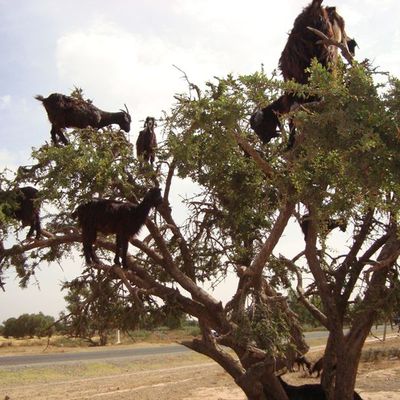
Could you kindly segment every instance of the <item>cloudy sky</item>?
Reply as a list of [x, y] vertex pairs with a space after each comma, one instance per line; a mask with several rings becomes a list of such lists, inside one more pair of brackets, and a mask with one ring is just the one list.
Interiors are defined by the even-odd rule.
[[[265, 71], [269, 72], [276, 68], [279, 57], [295, 17], [308, 2], [299, 0], [281, 0], [277, 2], [265, 0], [113, 0], [0, 0], [0, 139], [0, 169], [30, 163], [29, 155], [33, 147], [40, 147], [49, 137], [50, 126], [43, 108], [33, 97], [37, 94], [47, 95], [53, 92], [70, 93], [74, 86], [82, 87], [85, 94], [100, 108], [111, 111], [118, 110], [126, 103], [133, 117], [130, 139], [135, 141], [143, 119], [148, 115], [160, 116], [163, 110], [168, 110], [173, 101], [173, 93], [186, 91], [186, 85], [174, 64], [186, 72], [192, 82], [198, 83], [200, 87], [207, 80], [230, 73], [239, 74], [252, 73], [263, 64]], [[357, 56], [360, 60], [368, 58], [382, 69], [400, 77], [400, 30], [398, 22], [400, 7], [398, 0], [329, 0], [326, 4], [337, 6], [339, 12], [345, 19], [349, 36], [355, 37], [359, 45]], [[0, 293], [0, 320], [26, 312], [43, 312], [55, 315], [64, 308], [59, 288], [60, 281], [77, 275], [82, 265], [78, 258], [62, 266], [44, 266], [38, 275], [40, 287], [34, 285], [24, 292], [18, 289], [13, 276], [9, 276], [6, 293]], [[188, 189], [182, 185], [182, 194]]]

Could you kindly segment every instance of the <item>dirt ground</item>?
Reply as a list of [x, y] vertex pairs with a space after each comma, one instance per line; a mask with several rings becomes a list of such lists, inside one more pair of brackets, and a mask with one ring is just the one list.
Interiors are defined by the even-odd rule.
[[[78, 363], [39, 367], [0, 368], [0, 399], [21, 400], [47, 399], [64, 400], [98, 399], [117, 400], [245, 400], [245, 397], [232, 380], [218, 365], [198, 354], [185, 354], [157, 357], [152, 356], [133, 361], [113, 361], [90, 363]], [[357, 381], [357, 390], [364, 400], [400, 400], [400, 359], [395, 359], [361, 363]], [[291, 384], [318, 383], [317, 378], [308, 378], [304, 372], [286, 374], [285, 379]], [[400, 346], [400, 340], [395, 340], [391, 345]], [[320, 355], [315, 351], [311, 358], [315, 359]]]

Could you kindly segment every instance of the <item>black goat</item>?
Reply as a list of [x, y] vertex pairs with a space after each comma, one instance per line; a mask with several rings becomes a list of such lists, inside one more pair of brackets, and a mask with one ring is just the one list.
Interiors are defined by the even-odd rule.
[[43, 103], [43, 105], [46, 110], [49, 120], [52, 125], [51, 134], [52, 140], [54, 144], [58, 144], [58, 137], [64, 145], [69, 143], [63, 132], [63, 128], [85, 128], [90, 126], [93, 128], [99, 129], [112, 124], [118, 124], [122, 130], [128, 133], [130, 129], [131, 117], [126, 106], [126, 111], [122, 110], [114, 113], [103, 111], [94, 106], [91, 102], [57, 93], [53, 93], [46, 98], [38, 94], [35, 98]]
[[321, 376], [320, 375], [323, 369], [323, 363], [324, 359], [322, 356], [320, 359], [315, 362], [311, 368], [309, 368], [309, 373], [311, 377], [316, 371], [317, 373], [317, 378]]
[[137, 157], [143, 159], [147, 162], [149, 162], [153, 165], [155, 158], [155, 151], [157, 148], [157, 142], [155, 133], [154, 129], [155, 125], [155, 118], [151, 117], [147, 117], [144, 125], [145, 129], [140, 132], [136, 143]]
[[[324, 390], [320, 384], [306, 384], [298, 386], [289, 385], [279, 376], [278, 378], [281, 384], [287, 395], [289, 400], [326, 400], [326, 396]], [[363, 400], [358, 393], [354, 391], [353, 400]]]
[[297, 364], [298, 368], [298, 371], [300, 371], [300, 367], [302, 367], [303, 371], [309, 371], [311, 367], [311, 362], [303, 355], [296, 357], [294, 361], [294, 364]]
[[152, 188], [147, 193], [141, 203], [137, 205], [127, 202], [105, 199], [101, 199], [93, 200], [85, 204], [79, 205], [72, 215], [73, 219], [77, 217], [82, 230], [82, 240], [84, 253], [87, 265], [93, 262], [100, 263], [93, 249], [93, 245], [97, 237], [97, 232], [116, 234], [116, 251], [114, 261], [115, 264], [120, 265], [119, 259], [120, 255], [122, 259], [122, 265], [126, 267], [126, 261], [129, 238], [138, 233], [141, 228], [144, 224], [152, 207], [160, 206], [163, 201], [160, 188]]
[[[326, 228], [328, 233], [332, 230], [339, 227], [342, 232], [345, 232], [347, 228], [347, 222], [342, 218], [335, 219], [331, 218], [326, 222]], [[307, 213], [301, 217], [300, 224], [300, 226], [304, 235], [304, 240], [307, 241], [309, 225], [310, 223], [310, 215]]]
[[355, 55], [355, 48], [359, 46], [358, 45], [355, 39], [348, 39], [347, 42], [347, 46], [351, 55], [354, 57]]
[[8, 216], [16, 219], [22, 222], [23, 227], [30, 225], [30, 229], [26, 237], [26, 239], [30, 238], [36, 231], [35, 239], [39, 239], [41, 234], [40, 213], [40, 208], [38, 190], [29, 186], [6, 191], [0, 190], [0, 204], [6, 204], [3, 208], [3, 212]]
[[[321, 6], [323, 0], [313, 0], [295, 19], [293, 27], [279, 61], [279, 66], [285, 81], [292, 80], [305, 85], [309, 78], [308, 68], [315, 57], [323, 66], [328, 68], [337, 61], [337, 47], [320, 44], [320, 38], [307, 28], [310, 27], [319, 30], [329, 38], [345, 44], [348, 40], [345, 30], [345, 24], [343, 19], [336, 11], [336, 7], [325, 7]], [[313, 98], [303, 99], [289, 93], [285, 94], [269, 105], [261, 110], [256, 111], [250, 118], [250, 126], [264, 143], [268, 143], [273, 138], [279, 136], [278, 128], [280, 128], [279, 115], [288, 113], [296, 102], [303, 103], [316, 100]], [[292, 145], [294, 140], [294, 127], [291, 122], [290, 127], [289, 149]]]

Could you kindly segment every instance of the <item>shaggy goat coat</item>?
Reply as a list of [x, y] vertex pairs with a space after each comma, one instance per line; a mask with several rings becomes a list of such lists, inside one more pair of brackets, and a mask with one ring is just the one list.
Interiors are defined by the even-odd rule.
[[86, 263], [90, 264], [91, 262], [100, 263], [93, 249], [93, 245], [96, 240], [98, 231], [107, 234], [116, 233], [116, 251], [114, 261], [115, 264], [120, 265], [119, 258], [121, 255], [122, 261], [122, 265], [126, 266], [126, 261], [129, 238], [138, 233], [140, 229], [144, 224], [151, 209], [160, 205], [163, 201], [160, 188], [152, 188], [148, 192], [140, 204], [136, 205], [132, 203], [106, 199], [97, 199], [81, 205], [76, 209], [72, 216], [74, 218], [78, 217], [79, 224], [82, 229], [82, 239], [83, 247]]
[[157, 142], [155, 133], [154, 129], [155, 125], [155, 119], [152, 117], [147, 117], [144, 125], [145, 129], [140, 132], [136, 143], [137, 157], [153, 164], [155, 159], [155, 152], [157, 148]]
[[[328, 68], [336, 62], [338, 55], [336, 46], [328, 46], [319, 42], [320, 38], [314, 33], [309, 30], [308, 27], [314, 28], [322, 32], [329, 38], [337, 41], [346, 43], [347, 39], [344, 20], [336, 11], [336, 7], [321, 7], [322, 0], [313, 0], [295, 20], [293, 27], [279, 61], [279, 67], [285, 81], [292, 80], [304, 84], [308, 83], [309, 75], [306, 69], [310, 66], [312, 58], [316, 58], [323, 66]], [[280, 136], [276, 129], [281, 126], [277, 115], [288, 113], [295, 102], [306, 102], [314, 99], [299, 99], [290, 94], [285, 94], [279, 98], [268, 106], [256, 112], [251, 116], [250, 123], [251, 127], [264, 143], [268, 143], [272, 138]]]
[[65, 144], [69, 143], [62, 131], [65, 128], [79, 128], [81, 129], [89, 127], [99, 129], [112, 124], [118, 124], [123, 131], [129, 132], [130, 128], [131, 118], [127, 110], [113, 113], [104, 111], [94, 106], [91, 102], [57, 93], [53, 93], [46, 98], [40, 95], [35, 96], [37, 100], [41, 101], [47, 113], [49, 121], [52, 125], [51, 133], [52, 141], [57, 144], [59, 138]]

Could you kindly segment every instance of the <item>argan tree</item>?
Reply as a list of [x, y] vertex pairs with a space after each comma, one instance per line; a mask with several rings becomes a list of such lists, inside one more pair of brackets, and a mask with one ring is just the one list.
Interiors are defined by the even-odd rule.
[[[81, 252], [80, 233], [70, 215], [77, 205], [95, 196], [115, 198], [138, 202], [150, 186], [161, 185], [165, 202], [147, 221], [141, 236], [132, 239], [127, 268], [122, 269], [112, 264], [114, 239], [100, 236], [96, 243], [104, 263], [88, 267], [102, 272], [124, 287], [138, 311], [145, 311], [149, 304], [178, 309], [198, 319], [202, 334], [184, 345], [211, 358], [225, 369], [251, 400], [287, 400], [286, 395], [275, 375], [276, 371], [291, 365], [295, 356], [307, 352], [300, 324], [285, 299], [289, 289], [294, 290], [299, 300], [329, 333], [325, 354], [322, 384], [330, 400], [351, 400], [361, 351], [378, 310], [388, 306], [397, 276], [396, 261], [400, 251], [398, 225], [400, 157], [399, 136], [399, 81], [391, 78], [379, 85], [374, 82], [375, 73], [367, 66], [354, 64], [350, 68], [340, 67], [333, 75], [317, 64], [312, 66], [309, 85], [302, 86], [289, 82], [284, 85], [284, 90], [321, 99], [291, 112], [297, 130], [294, 147], [286, 151], [288, 135], [283, 126], [282, 136], [264, 147], [249, 127], [248, 120], [255, 107], [263, 107], [280, 94], [282, 83], [260, 72], [247, 76], [216, 78], [202, 89], [189, 82], [189, 93], [175, 96], [174, 108], [164, 116], [164, 140], [159, 149], [157, 170], [141, 165], [133, 156], [133, 148], [121, 132], [109, 129], [99, 132], [88, 129], [71, 132], [71, 144], [61, 148], [45, 145], [31, 154], [37, 163], [19, 170], [11, 185], [29, 182], [40, 188], [41, 196], [58, 211], [46, 217], [44, 239], [16, 245], [2, 250], [2, 272], [15, 267], [24, 283], [40, 262], [62, 262], [75, 250]], [[288, 224], [299, 224], [297, 243], [304, 248], [293, 258], [289, 248], [277, 255], [276, 246], [281, 242]], [[237, 287], [226, 305], [203, 288], [215, 285], [224, 279], [236, 279]], [[180, 179], [190, 179], [195, 186], [194, 194], [178, 205], [169, 200], [172, 189], [179, 194]], [[358, 312], [352, 315], [349, 333], [343, 334], [344, 322], [349, 320], [349, 305], [356, 295], [359, 299]], [[332, 239], [338, 230], [335, 225], [345, 228], [346, 246], [336, 247]], [[310, 300], [316, 296], [321, 300], [321, 307], [316, 308]], [[312, 284], [304, 287], [303, 279], [312, 276]]]

